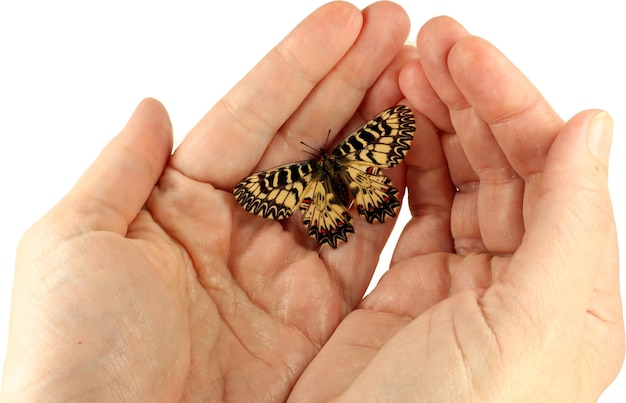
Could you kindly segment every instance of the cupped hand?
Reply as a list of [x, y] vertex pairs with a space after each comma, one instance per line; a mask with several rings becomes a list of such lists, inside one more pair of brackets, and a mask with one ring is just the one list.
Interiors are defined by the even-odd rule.
[[[284, 401], [307, 366], [346, 315], [360, 302], [394, 222], [372, 226], [354, 217], [355, 234], [340, 249], [320, 248], [305, 233], [299, 216], [279, 223], [246, 213], [234, 200], [231, 189], [243, 177], [257, 169], [309, 158], [300, 141], [317, 148], [325, 144], [329, 128], [334, 139], [382, 110], [403, 100], [397, 81], [401, 67], [416, 56], [415, 48], [403, 45], [410, 25], [403, 10], [392, 3], [377, 3], [361, 11], [346, 3], [336, 2], [322, 7], [302, 22], [201, 120], [171, 157], [171, 126], [165, 110], [154, 100], [143, 101], [125, 127], [78, 182], [74, 189], [26, 234], [19, 247], [3, 395], [7, 401], [36, 401], [42, 396], [55, 401], [79, 397], [86, 400], [195, 401]], [[398, 168], [390, 174], [398, 188], [404, 188], [404, 171]]]
[[414, 144], [406, 159], [408, 198], [412, 219], [404, 229], [393, 256], [391, 266], [372, 293], [345, 318], [300, 379], [291, 397], [297, 402], [315, 391], [323, 402], [337, 397], [350, 401], [594, 401], [618, 373], [624, 354], [624, 332], [619, 288], [616, 231], [607, 185], [607, 165], [612, 129], [611, 119], [605, 111], [584, 111], [565, 123], [515, 66], [486, 41], [472, 36], [453, 20], [442, 16], [427, 23], [417, 37], [418, 60], [411, 60], [400, 73], [400, 87], [414, 109], [422, 113]]

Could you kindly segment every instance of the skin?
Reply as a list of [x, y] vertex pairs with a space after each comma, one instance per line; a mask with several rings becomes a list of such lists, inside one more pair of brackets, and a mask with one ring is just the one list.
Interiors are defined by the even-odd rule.
[[[18, 251], [2, 401], [81, 400], [97, 401], [407, 401], [593, 401], [617, 375], [624, 357], [624, 335], [619, 288], [616, 231], [607, 185], [607, 164], [613, 123], [605, 111], [584, 111], [565, 123], [514, 65], [488, 42], [470, 35], [455, 21], [444, 16], [428, 22], [419, 33], [416, 47], [403, 46], [409, 27], [408, 18], [398, 5], [381, 1], [361, 11], [346, 3], [328, 3], [306, 18], [198, 123], [171, 157], [172, 129], [165, 109], [154, 99], [143, 100], [126, 125], [85, 173], [70, 193], [25, 234]], [[412, 217], [398, 241], [390, 269], [367, 299], [362, 298], [394, 221], [369, 225], [353, 213], [355, 232], [339, 249], [319, 248], [304, 233], [299, 216], [280, 222], [254, 217], [236, 204], [230, 190], [242, 177], [256, 170], [306, 158], [299, 141], [322, 146], [329, 130], [337, 140], [384, 108], [397, 103], [409, 104], [416, 113], [417, 134], [405, 163], [387, 172], [398, 188], [406, 188]]]

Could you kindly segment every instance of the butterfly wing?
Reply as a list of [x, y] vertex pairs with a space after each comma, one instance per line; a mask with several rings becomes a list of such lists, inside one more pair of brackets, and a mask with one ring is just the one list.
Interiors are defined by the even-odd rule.
[[372, 223], [376, 221], [383, 223], [386, 216], [395, 217], [400, 207], [400, 202], [397, 197], [398, 191], [392, 184], [391, 180], [379, 172], [379, 168], [368, 168], [364, 171], [358, 166], [352, 166], [348, 165], [345, 170], [344, 176], [349, 184], [350, 191], [353, 197], [359, 213], [367, 222]]
[[300, 205], [304, 224], [307, 229], [308, 235], [312, 237], [317, 241], [319, 245], [326, 243], [335, 249], [339, 241], [347, 242], [347, 233], [353, 233], [354, 229], [350, 223], [351, 218], [345, 206], [345, 203], [341, 200], [342, 194], [347, 193], [344, 183], [335, 181], [332, 173], [324, 172], [321, 176], [320, 180], [313, 181], [305, 190], [302, 201]]
[[318, 176], [320, 168], [319, 162], [313, 160], [296, 163], [288, 164], [255, 173], [245, 178], [235, 186], [233, 193], [235, 198], [242, 207], [249, 212], [266, 218], [280, 220], [291, 216], [301, 201], [305, 190], [314, 176]]
[[332, 156], [341, 168], [339, 174], [348, 185], [360, 215], [371, 223], [375, 220], [382, 223], [387, 215], [393, 217], [397, 214], [400, 202], [397, 197], [398, 190], [394, 187], [389, 179], [381, 173], [380, 169], [394, 166], [400, 163], [405, 157], [410, 147], [415, 129], [415, 121], [411, 111], [407, 106], [400, 105], [386, 109], [363, 126], [352, 133], [333, 150]]
[[233, 193], [236, 199], [247, 211], [266, 218], [280, 220], [290, 216], [300, 206], [306, 231], [321, 245], [326, 243], [335, 249], [339, 241], [347, 241], [347, 235], [354, 232], [347, 209], [350, 193], [354, 199], [359, 213], [370, 223], [376, 220], [383, 223], [386, 216], [395, 216], [400, 203], [397, 197], [398, 190], [392, 186], [391, 181], [380, 172], [381, 168], [391, 167], [400, 163], [408, 153], [415, 128], [415, 123], [410, 108], [403, 106], [395, 106], [384, 111], [355, 131], [336, 147], [330, 155], [322, 152], [320, 159], [288, 164], [256, 173], [245, 178], [234, 188]]
[[346, 137], [332, 152], [333, 157], [338, 161], [345, 164], [384, 168], [395, 166], [403, 160], [409, 150], [415, 129], [415, 120], [410, 108], [403, 105], [398, 105], [385, 110]]

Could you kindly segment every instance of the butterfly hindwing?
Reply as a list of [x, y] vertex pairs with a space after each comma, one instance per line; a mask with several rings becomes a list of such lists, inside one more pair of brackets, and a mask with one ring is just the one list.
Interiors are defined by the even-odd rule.
[[289, 217], [299, 205], [305, 189], [315, 174], [316, 176], [320, 168], [318, 161], [313, 160], [284, 165], [256, 173], [245, 178], [234, 188], [233, 193], [240, 205], [249, 212], [263, 217], [278, 220]]
[[357, 207], [357, 211], [367, 222], [372, 223], [376, 221], [383, 223], [386, 216], [395, 217], [400, 207], [400, 202], [397, 197], [398, 191], [392, 184], [390, 179], [379, 173], [378, 168], [373, 168], [362, 171], [359, 167], [355, 167], [348, 165], [345, 172], [348, 178], [350, 191]]
[[326, 243], [335, 249], [339, 241], [347, 242], [347, 233], [353, 233], [354, 229], [350, 223], [351, 218], [347, 211], [344, 203], [340, 201], [341, 190], [337, 188], [346, 185], [342, 183], [337, 183], [333, 184], [332, 178], [326, 177], [312, 183], [305, 191], [300, 207], [302, 214], [303, 222], [309, 236], [313, 237], [317, 241], [319, 245]]
[[354, 199], [359, 214], [368, 222], [383, 222], [387, 216], [395, 217], [400, 205], [398, 191], [387, 177], [382, 174], [381, 169], [397, 165], [403, 160], [409, 150], [415, 129], [415, 121], [410, 108], [401, 105], [386, 109], [347, 137], [329, 154], [322, 150], [319, 159], [284, 165], [256, 173], [243, 179], [233, 190], [236, 200], [249, 212], [267, 218], [279, 220], [289, 217], [299, 205], [307, 233], [321, 245], [326, 243], [335, 249], [340, 241], [347, 241], [347, 235], [354, 232], [348, 209], [350, 198]]

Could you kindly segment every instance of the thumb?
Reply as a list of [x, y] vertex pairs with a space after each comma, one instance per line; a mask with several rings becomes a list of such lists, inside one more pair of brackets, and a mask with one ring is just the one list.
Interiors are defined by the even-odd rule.
[[157, 100], [147, 98], [140, 103], [124, 128], [104, 149], [95, 161], [82, 176], [70, 192], [53, 211], [63, 215], [73, 212], [84, 215], [81, 221], [94, 230], [108, 230], [125, 234], [129, 223], [133, 220], [147, 199], [156, 182], [161, 175], [165, 165], [170, 156], [172, 145], [172, 127], [166, 110]]
[[602, 286], [619, 300], [617, 237], [612, 207], [608, 189], [608, 160], [612, 137], [612, 120], [608, 112], [591, 110], [579, 113], [564, 125], [549, 150], [540, 182], [537, 199], [525, 212], [526, 232], [522, 244], [512, 259], [507, 281], [513, 282], [518, 293], [520, 307], [534, 313], [539, 320], [544, 319], [546, 323], [556, 318], [580, 321], [589, 306], [592, 292]]

